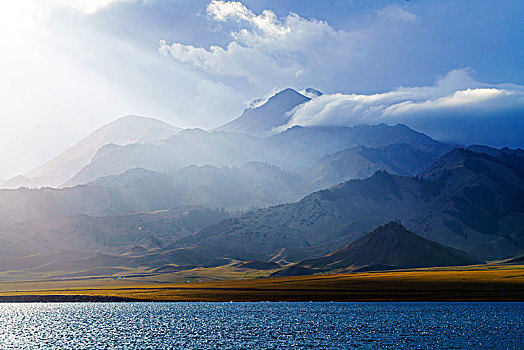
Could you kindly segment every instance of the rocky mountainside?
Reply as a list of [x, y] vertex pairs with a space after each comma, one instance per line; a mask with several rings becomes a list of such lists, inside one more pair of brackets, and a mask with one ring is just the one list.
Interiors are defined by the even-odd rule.
[[[140, 213], [116, 216], [99, 217], [84, 215], [65, 216], [57, 219], [25, 221], [0, 230], [0, 236], [6, 241], [10, 241], [12, 246], [19, 245], [18, 251], [26, 251], [32, 253], [51, 252], [61, 250], [81, 250], [111, 252], [123, 252], [136, 246], [148, 249], [166, 246], [179, 239], [229, 217], [228, 211], [196, 207], [173, 209], [147, 213]], [[2, 246], [2, 255], [17, 255], [13, 249], [5, 250], [6, 246]]]
[[0, 273], [21, 270], [59, 274], [64, 272], [82, 275], [86, 270], [92, 273], [94, 269], [98, 271], [105, 269], [119, 271], [126, 268], [157, 267], [168, 264], [170, 260], [164, 257], [169, 253], [165, 248], [177, 240], [228, 217], [229, 213], [223, 210], [214, 210], [197, 207], [192, 207], [148, 213], [141, 213], [118, 216], [100, 217], [77, 215], [48, 220], [25, 221], [0, 230]]
[[417, 177], [394, 176], [383, 172], [378, 172], [368, 179], [349, 181], [329, 189], [313, 193], [298, 202], [250, 212], [238, 218], [225, 220], [177, 242], [179, 247], [189, 246], [208, 251], [218, 257], [234, 257], [244, 260], [284, 260], [297, 262], [309, 258], [318, 257], [359, 238], [365, 233], [392, 220], [399, 221], [417, 235], [480, 257], [503, 257], [517, 254], [523, 251], [524, 203], [524, 183], [522, 172], [503, 164], [496, 158], [456, 148], [444, 156], [427, 170]]
[[[156, 191], [151, 188], [160, 182], [173, 183], [175, 177], [170, 173], [161, 174], [138, 169], [121, 175], [128, 177], [128, 186], [120, 186], [122, 180], [115, 177], [99, 179], [97, 184], [60, 190], [25, 190], [26, 203], [33, 203], [38, 197], [38, 212], [51, 216], [6, 225], [12, 216], [5, 216], [0, 231], [1, 251], [0, 265], [3, 276], [16, 276], [18, 269], [25, 269], [25, 273], [50, 273], [54, 276], [73, 276], [120, 273], [126, 269], [181, 269], [196, 266], [214, 266], [228, 263], [232, 259], [257, 262], [257, 266], [269, 262], [304, 262], [283, 273], [302, 274], [341, 268], [374, 269], [467, 263], [455, 250], [443, 248], [436, 243], [428, 243], [423, 238], [466, 251], [470, 254], [490, 258], [522, 255], [524, 251], [522, 241], [524, 175], [516, 168], [512, 168], [498, 158], [457, 148], [448, 153], [417, 177], [397, 176], [381, 171], [366, 179], [349, 181], [329, 189], [312, 193], [298, 202], [269, 207], [222, 220], [227, 213], [220, 211], [173, 210], [149, 213], [102, 217], [79, 215], [51, 217], [60, 211], [66, 212], [79, 203], [99, 209], [100, 203], [112, 203], [128, 209], [135, 205], [129, 198], [140, 198], [140, 191], [152, 197], [164, 195], [163, 185]], [[277, 175], [282, 170], [255, 162], [245, 169], [213, 169], [209, 167], [190, 167], [183, 182], [189, 190], [224, 172], [224, 178], [234, 178], [228, 170], [244, 174], [237, 179], [248, 178], [255, 169]], [[365, 234], [392, 220], [400, 222], [417, 236], [407, 234], [395, 223], [370, 235]], [[96, 202], [70, 202], [74, 197], [86, 199], [97, 198]], [[18, 208], [23, 215], [35, 215], [21, 204]], [[2, 194], [20, 194], [22, 191], [3, 191]], [[62, 191], [61, 202], [52, 197]], [[68, 191], [85, 191], [83, 197]], [[423, 264], [421, 258], [431, 258], [431, 263]], [[209, 191], [214, 191], [216, 184], [210, 184]], [[254, 184], [247, 182], [246, 187], [253, 189]]]
[[132, 169], [120, 175], [104, 177], [89, 184], [91, 186], [100, 186], [116, 189], [126, 193], [122, 196], [138, 203], [141, 198], [151, 198], [149, 202], [159, 207], [167, 205], [199, 205], [212, 208], [217, 207], [223, 207], [230, 210], [240, 209], [244, 210], [295, 201], [301, 198], [309, 192], [309, 186], [297, 175], [268, 164], [259, 162], [250, 162], [239, 167], [190, 166], [164, 173], [154, 172], [142, 169]]

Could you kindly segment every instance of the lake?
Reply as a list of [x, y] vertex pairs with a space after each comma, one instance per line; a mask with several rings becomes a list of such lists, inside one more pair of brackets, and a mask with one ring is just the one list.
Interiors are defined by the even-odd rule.
[[334, 349], [524, 349], [524, 303], [283, 303], [261, 303], [16, 303], [0, 304], [0, 342], [2, 349], [155, 349], [177, 348], [186, 349], [265, 349], [286, 348], [307, 349], [311, 348]]

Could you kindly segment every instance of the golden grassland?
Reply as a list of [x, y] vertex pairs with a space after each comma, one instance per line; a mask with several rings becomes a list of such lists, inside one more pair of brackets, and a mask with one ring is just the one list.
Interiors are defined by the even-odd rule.
[[[307, 276], [262, 278], [272, 272], [228, 267], [197, 269], [177, 273], [117, 279], [105, 277], [59, 280], [43, 280], [0, 282], [0, 298], [6, 296], [82, 296], [120, 297], [146, 301], [524, 301], [524, 265], [487, 264], [468, 267], [433, 268], [367, 273], [342, 273]], [[169, 282], [183, 278], [187, 282]]]

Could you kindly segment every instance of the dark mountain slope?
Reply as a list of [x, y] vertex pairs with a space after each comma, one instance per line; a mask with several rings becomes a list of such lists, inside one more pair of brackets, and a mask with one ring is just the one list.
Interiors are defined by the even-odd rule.
[[507, 147], [499, 149], [494, 148], [486, 146], [478, 145], [474, 145], [467, 147], [468, 150], [477, 153], [483, 153], [490, 156], [496, 158], [500, 162], [504, 164], [524, 172], [524, 150], [520, 149], [511, 149]]
[[378, 228], [352, 243], [326, 256], [301, 262], [298, 266], [323, 270], [328, 270], [349, 268], [370, 270], [374, 269], [427, 267], [438, 266], [448, 266], [467, 265], [483, 263], [484, 261], [466, 253], [420, 237], [408, 231], [401, 224], [391, 222]]
[[402, 222], [408, 229], [425, 238], [483, 257], [501, 257], [518, 254], [523, 251], [524, 203], [524, 183], [517, 170], [503, 164], [495, 158], [459, 149], [455, 149], [447, 154], [418, 177], [402, 177], [380, 172], [365, 180], [353, 180], [323, 191], [315, 192], [298, 202], [251, 212], [238, 218], [224, 221], [177, 242], [178, 247], [189, 246], [207, 250], [219, 257], [237, 257], [243, 260], [260, 260], [283, 259], [296, 262], [325, 254], [360, 237], [363, 233], [393, 220]]
[[144, 251], [161, 248], [168, 245], [177, 240], [229, 217], [228, 213], [222, 210], [213, 210], [204, 208], [192, 207], [194, 208], [174, 209], [150, 213], [141, 213], [118, 216], [98, 217], [83, 215], [77, 215], [48, 220], [25, 221], [0, 230], [0, 235], [5, 243], [0, 247], [1, 257], [12, 256], [20, 256], [69, 250], [95, 251], [110, 253], [122, 253], [129, 252], [139, 247]]
[[186, 237], [177, 243], [176, 247], [187, 246], [210, 250], [219, 257], [233, 257], [243, 260], [260, 260], [283, 259], [297, 262], [313, 256], [320, 256], [356, 239], [366, 231], [383, 223], [401, 217], [409, 216], [415, 209], [413, 205], [405, 205], [413, 196], [401, 197], [401, 192], [409, 193], [416, 184], [409, 178], [392, 176], [385, 173], [378, 173], [366, 180], [348, 182], [349, 190], [342, 185], [329, 190], [316, 192], [295, 203], [263, 209], [248, 213], [238, 218], [227, 220], [207, 228], [194, 235]]

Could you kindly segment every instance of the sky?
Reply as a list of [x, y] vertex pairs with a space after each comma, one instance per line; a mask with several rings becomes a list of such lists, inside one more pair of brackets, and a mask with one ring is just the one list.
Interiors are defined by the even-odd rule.
[[437, 139], [453, 143], [482, 143], [494, 146], [524, 147], [524, 2], [517, 0], [406, 1], [324, 0], [248, 0], [240, 2], [208, 0], [2, 0], [0, 5], [0, 178], [4, 179], [25, 172], [51, 158], [102, 125], [128, 114], [155, 117], [180, 127], [212, 128], [236, 118], [252, 100], [269, 96], [288, 86], [300, 90], [312, 86], [325, 94], [296, 110], [289, 125], [354, 125], [360, 123], [404, 123]]

